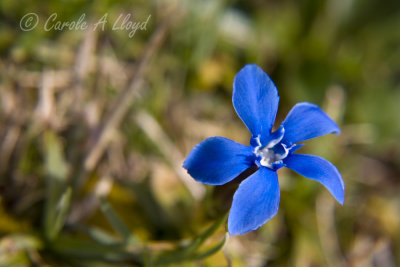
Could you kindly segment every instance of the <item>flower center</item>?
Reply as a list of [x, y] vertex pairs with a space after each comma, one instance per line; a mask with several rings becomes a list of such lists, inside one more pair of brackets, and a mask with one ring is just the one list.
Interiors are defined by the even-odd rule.
[[254, 149], [254, 153], [259, 160], [259, 164], [261, 165], [275, 170], [283, 166], [283, 161], [288, 155], [291, 148], [287, 148], [287, 146], [279, 141], [283, 140], [282, 139], [284, 134], [284, 130], [283, 127], [275, 132], [275, 139], [270, 140], [268, 144], [264, 146], [262, 145], [260, 140], [260, 136], [256, 137], [255, 140], [257, 144]]
[[286, 148], [285, 144], [280, 143], [270, 148], [267, 146], [263, 148], [256, 149], [254, 153], [257, 157], [261, 157], [260, 164], [263, 166], [273, 169], [278, 166], [282, 164], [283, 164], [283, 159], [285, 159], [289, 153], [289, 149], [287, 148]]

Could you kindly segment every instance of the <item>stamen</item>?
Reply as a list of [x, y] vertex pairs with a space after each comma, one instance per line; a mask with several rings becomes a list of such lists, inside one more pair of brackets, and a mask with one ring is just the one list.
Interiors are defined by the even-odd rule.
[[271, 140], [267, 146], [267, 148], [271, 148], [273, 147], [280, 142], [283, 138], [285, 130], [282, 125], [277, 131], [276, 129], [277, 134], [278, 132], [279, 134], [278, 138]]

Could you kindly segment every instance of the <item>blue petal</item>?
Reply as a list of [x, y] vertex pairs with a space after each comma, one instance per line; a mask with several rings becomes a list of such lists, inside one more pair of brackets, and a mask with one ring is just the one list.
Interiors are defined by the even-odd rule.
[[306, 144], [296, 144], [292, 145], [289, 149], [289, 153], [292, 154], [299, 149], [305, 145]]
[[339, 203], [343, 205], [344, 201], [344, 183], [340, 174], [336, 167], [328, 161], [320, 157], [312, 155], [297, 154], [293, 154], [284, 160], [285, 165], [289, 168], [306, 177], [317, 181], [324, 185], [336, 199]]
[[261, 138], [268, 138], [274, 123], [278, 107], [279, 101], [278, 90], [270, 78], [261, 68], [254, 64], [249, 64], [242, 68], [235, 77], [233, 85], [234, 89], [232, 98], [234, 107], [237, 113], [254, 137], [261, 136]]
[[247, 232], [255, 230], [264, 224], [269, 220], [276, 215], [279, 207], [280, 195], [279, 183], [278, 180], [277, 173], [265, 167], [261, 167], [260, 169], [242, 182], [234, 195], [233, 201], [228, 220], [228, 230], [231, 235], [245, 234]]
[[285, 135], [281, 141], [289, 146], [295, 143], [327, 134], [331, 133], [340, 134], [340, 130], [336, 123], [324, 112], [316, 105], [304, 102], [295, 105], [289, 113], [286, 118], [282, 124], [285, 129]]
[[223, 137], [211, 137], [203, 141], [194, 147], [184, 162], [183, 166], [194, 179], [199, 182], [212, 185], [222, 185], [234, 179], [241, 173], [254, 164], [254, 155], [251, 150], [251, 148]]

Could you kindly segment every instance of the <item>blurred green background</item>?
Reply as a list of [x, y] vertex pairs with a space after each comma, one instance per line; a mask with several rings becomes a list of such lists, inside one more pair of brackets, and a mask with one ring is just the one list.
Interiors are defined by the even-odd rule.
[[[155, 265], [194, 266], [400, 266], [400, 3], [396, 0], [380, 1], [374, 0], [226, 1], [200, 0], [122, 1], [28, 1], [0, 0], [0, 266], [151, 266]], [[217, 187], [205, 186], [195, 183], [180, 166], [195, 144], [208, 137], [220, 135], [248, 145], [249, 133], [234, 111], [231, 101], [233, 76], [247, 63], [256, 63], [268, 73], [277, 85], [281, 97], [277, 121], [278, 125], [296, 102], [307, 101], [320, 105], [341, 127], [342, 135], [331, 135], [308, 142], [301, 152], [323, 156], [338, 166], [346, 185], [345, 206], [338, 205], [325, 188], [286, 169], [280, 169], [281, 203], [277, 216], [257, 231], [225, 240], [225, 220], [237, 182]], [[46, 30], [46, 22], [54, 12], [58, 17], [47, 24], [77, 21], [84, 13], [87, 30], [72, 28]], [[32, 30], [21, 30], [21, 18], [28, 13], [37, 13], [38, 23]], [[128, 20], [141, 27], [132, 35], [121, 23], [130, 14]], [[106, 15], [106, 23], [95, 26]]]

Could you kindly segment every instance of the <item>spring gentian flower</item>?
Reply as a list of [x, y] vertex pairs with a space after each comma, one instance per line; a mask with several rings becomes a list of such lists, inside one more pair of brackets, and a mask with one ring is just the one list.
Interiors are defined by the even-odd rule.
[[243, 234], [257, 229], [277, 214], [280, 198], [280, 193], [277, 170], [283, 167], [287, 167], [306, 177], [317, 181], [327, 188], [332, 195], [342, 205], [344, 201], [344, 183], [340, 174], [335, 166], [328, 161], [318, 156], [293, 153], [303, 145], [296, 143], [330, 133], [340, 134], [340, 130], [335, 122], [316, 105], [304, 102], [296, 104], [276, 131], [272, 131], [278, 107], [279, 99], [277, 88], [267, 74], [257, 65], [246, 65], [236, 76], [233, 85], [233, 105], [237, 113], [252, 135], [249, 147], [223, 137], [210, 137], [195, 146], [184, 162], [183, 166], [196, 181], [211, 185], [222, 185], [231, 181], [248, 168], [254, 165], [258, 165], [258, 170], [241, 182], [234, 196], [228, 219], [228, 230], [231, 235]]

